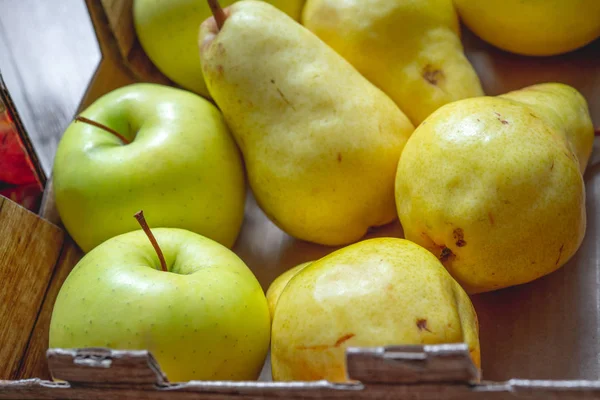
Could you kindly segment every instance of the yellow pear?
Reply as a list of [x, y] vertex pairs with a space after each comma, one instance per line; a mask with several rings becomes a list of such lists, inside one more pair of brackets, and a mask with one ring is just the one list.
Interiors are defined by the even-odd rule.
[[582, 174], [590, 154], [594, 133], [585, 99], [574, 89], [566, 85], [549, 83], [534, 86], [500, 96], [462, 100], [442, 107], [421, 124], [407, 144], [399, 163], [396, 182], [397, 209], [407, 238], [427, 248], [437, 256], [453, 276], [470, 293], [483, 292], [528, 282], [552, 272], [566, 263], [581, 244], [586, 229], [585, 192]]
[[544, 56], [559, 54], [574, 50], [600, 37], [600, 0], [539, 0], [535, 1], [511, 0], [453, 0], [464, 23], [484, 40], [504, 50], [525, 55]]
[[307, 262], [296, 266], [290, 269], [282, 274], [273, 281], [266, 292], [266, 296], [271, 318], [273, 318], [275, 308], [281, 294], [290, 280], [309, 265], [313, 262]]
[[508, 93], [500, 97], [529, 105], [542, 114], [548, 123], [553, 125], [554, 129], [558, 134], [562, 135], [578, 159], [582, 175], [585, 170], [592, 152], [594, 137], [594, 130], [586, 100], [576, 89], [564, 84], [539, 84]]
[[350, 64], [313, 34], [278, 9], [264, 2], [243, 0], [226, 9], [226, 18], [221, 29], [214, 18], [203, 23], [200, 30], [201, 61], [204, 75], [211, 95], [221, 110], [243, 154], [250, 183], [258, 203], [271, 220], [291, 236], [308, 241], [328, 245], [342, 245], [359, 240], [370, 227], [386, 224], [395, 219], [394, 188], [395, 169], [403, 147], [414, 128], [411, 123], [390, 98], [360, 75]]
[[442, 105], [461, 99], [483, 95], [479, 79], [463, 52], [460, 36], [458, 17], [451, 0], [308, 0], [303, 11], [303, 24], [349, 61], [369, 80], [388, 94], [416, 125]]
[[480, 366], [480, 352], [477, 317], [469, 298], [465, 292], [429, 251], [407, 240], [392, 238], [378, 238], [363, 241], [338, 250], [312, 263], [297, 273], [286, 285], [277, 302], [272, 325], [271, 358], [273, 378], [280, 381], [325, 379], [336, 382], [346, 381], [345, 350], [348, 346], [374, 346], [420, 344], [467, 343], [475, 365]]

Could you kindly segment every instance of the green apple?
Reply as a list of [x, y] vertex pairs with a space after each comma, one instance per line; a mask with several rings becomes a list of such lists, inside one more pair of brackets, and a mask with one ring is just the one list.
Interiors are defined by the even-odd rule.
[[86, 254], [71, 272], [58, 294], [51, 319], [49, 345], [54, 348], [106, 347], [116, 349], [146, 349], [152, 352], [171, 381], [206, 380], [252, 380], [258, 377], [268, 351], [270, 335], [270, 318], [266, 298], [258, 281], [243, 261], [227, 248], [207, 238], [185, 230], [170, 228], [158, 228], [152, 230], [163, 253], [167, 272], [162, 271], [158, 255], [142, 230], [131, 232], [110, 239]]
[[65, 227], [80, 247], [86, 252], [108, 239], [119, 234], [140, 229], [131, 215], [141, 208], [151, 215], [151, 224], [156, 227], [182, 228], [204, 235], [229, 247], [233, 245], [241, 227], [244, 213], [245, 191], [244, 171], [240, 153], [226, 126], [219, 110], [205, 99], [187, 91], [154, 84], [134, 84], [116, 90], [100, 98], [81, 114], [87, 121], [102, 124], [104, 128], [76, 121], [69, 126], [59, 144], [55, 160], [53, 177], [57, 208]]
[[[134, 0], [133, 7], [133, 19], [138, 38], [146, 54], [163, 74], [182, 87], [193, 91], [209, 98], [209, 93], [204, 82], [200, 61], [198, 45], [199, 26], [203, 21], [212, 16], [207, 0]], [[283, 11], [299, 22], [305, 0], [265, 0]], [[236, 0], [220, 0], [222, 7], [231, 5]]]

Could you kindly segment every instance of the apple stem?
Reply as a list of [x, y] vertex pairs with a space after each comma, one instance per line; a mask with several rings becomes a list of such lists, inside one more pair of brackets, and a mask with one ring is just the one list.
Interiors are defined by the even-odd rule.
[[215, 19], [218, 29], [221, 30], [224, 24], [227, 17], [224, 11], [217, 0], [207, 0], [209, 6]]
[[142, 209], [134, 215], [134, 216], [147, 236], [155, 250], [157, 254], [160, 261], [161, 267], [163, 272], [168, 272], [168, 271], [165, 259], [161, 249], [156, 239], [148, 225], [146, 221]]
[[99, 128], [104, 130], [114, 135], [119, 138], [122, 142], [126, 144], [130, 144], [131, 142], [119, 133], [116, 131], [106, 126], [95, 121], [94, 121], [82, 116], [76, 116], [74, 120], [78, 122], [82, 122]]

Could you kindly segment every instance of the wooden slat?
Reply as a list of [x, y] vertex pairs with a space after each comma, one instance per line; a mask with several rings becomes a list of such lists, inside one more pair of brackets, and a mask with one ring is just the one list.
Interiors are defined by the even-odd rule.
[[133, 0], [85, 0], [100, 44], [103, 57], [111, 59], [113, 63], [121, 64], [134, 79], [141, 81], [170, 85], [174, 83], [161, 73], [145, 54], [136, 36], [133, 24], [132, 9]]
[[[108, 60], [118, 68], [122, 69], [123, 73], [130, 75], [131, 79], [134, 81], [135, 77], [133, 74], [124, 64], [119, 47], [111, 30], [107, 15], [105, 13], [101, 2], [96, 0], [86, 0], [86, 3], [88, 10], [96, 35], [102, 55], [102, 60]], [[110, 84], [110, 81], [101, 81], [105, 84]], [[96, 75], [99, 73], [96, 70]]]
[[120, 51], [121, 56], [126, 60], [131, 50], [137, 41], [133, 21], [133, 14], [132, 10], [133, 4], [133, 0], [101, 0], [100, 2], [107, 18], [108, 24]]
[[16, 375], [35, 322], [51, 276], [60, 254], [64, 238], [64, 234], [62, 230], [6, 198], [0, 196], [0, 364], [0, 379], [9, 379]]
[[58, 226], [62, 226], [58, 212], [56, 208], [52, 181], [51, 177], [47, 182], [42, 199], [39, 212], [40, 216], [45, 219], [49, 222], [54, 224]]
[[52, 312], [56, 298], [61, 287], [70, 272], [82, 256], [82, 252], [70, 237], [66, 236], [64, 242], [59, 260], [56, 265], [39, 313], [33, 329], [33, 333], [28, 344], [19, 369], [12, 379], [38, 378], [47, 379], [51, 378], [46, 359], [46, 352], [48, 348], [49, 328]]
[[58, 142], [86, 90], [88, 83], [100, 59], [100, 54], [85, 6], [81, 0], [0, 0], [0, 69], [25, 127], [34, 146], [44, 171], [49, 176]]

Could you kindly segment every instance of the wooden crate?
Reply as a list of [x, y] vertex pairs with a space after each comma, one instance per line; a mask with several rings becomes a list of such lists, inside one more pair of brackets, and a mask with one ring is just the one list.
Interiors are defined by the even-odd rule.
[[[14, 379], [0, 381], [0, 398], [94, 399], [117, 398], [174, 398], [225, 399], [274, 397], [299, 398], [507, 399], [517, 397], [530, 397], [543, 399], [600, 398], [600, 341], [597, 336], [600, 331], [600, 256], [597, 250], [600, 222], [597, 206], [600, 193], [598, 142], [585, 178], [588, 195], [588, 233], [577, 255], [562, 269], [533, 283], [472, 297], [481, 322], [483, 378], [495, 380], [478, 382], [479, 373], [472, 364], [465, 345], [412, 346], [347, 350], [348, 374], [355, 381], [345, 384], [334, 384], [322, 381], [284, 383], [262, 382], [203, 382], [169, 383], [151, 355], [144, 351], [123, 351], [104, 349], [85, 349], [79, 350], [47, 349], [48, 325], [54, 300], [63, 281], [82, 254], [62, 228], [53, 203], [52, 184], [48, 186], [41, 213], [37, 216], [5, 199], [0, 199], [0, 281], [11, 290], [0, 295], [0, 379]], [[600, 126], [600, 40], [576, 52], [554, 58], [529, 58], [508, 54], [489, 46], [465, 31], [464, 40], [467, 54], [480, 75], [486, 93], [494, 95], [539, 82], [557, 81], [573, 85], [587, 98], [596, 126]], [[82, 102], [82, 109], [108, 91], [137, 81], [171, 84], [152, 65], [139, 46], [132, 25], [131, 0], [86, 0], [104, 57]], [[292, 239], [270, 223], [249, 194], [244, 225], [234, 250], [252, 269], [264, 288], [282, 272], [294, 265], [320, 257], [334, 250]], [[403, 234], [398, 224], [375, 232], [370, 236], [398, 236]], [[48, 381], [51, 376], [60, 382]], [[515, 376], [527, 379], [509, 379]]]

